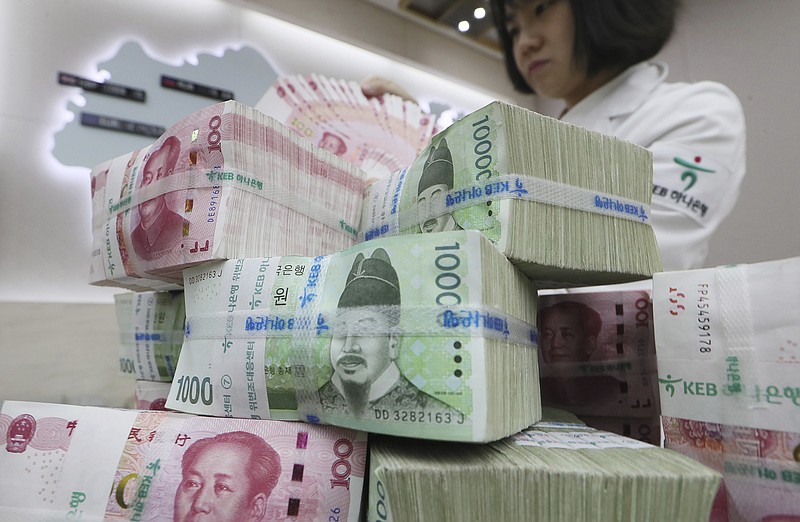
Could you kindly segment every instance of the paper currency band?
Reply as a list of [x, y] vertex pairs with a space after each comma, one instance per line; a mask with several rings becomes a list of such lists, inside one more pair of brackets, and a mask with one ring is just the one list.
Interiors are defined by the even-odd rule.
[[[537, 331], [532, 325], [487, 307], [393, 306], [380, 305], [337, 309], [330, 318], [318, 310], [317, 302], [313, 300], [295, 314], [259, 313], [259, 311], [246, 310], [193, 315], [187, 318], [186, 339], [207, 339], [222, 340], [219, 332], [226, 332], [224, 343], [230, 343], [232, 339], [250, 339], [284, 338], [291, 342], [289, 362], [292, 368], [298, 413], [304, 421], [314, 423], [325, 422], [325, 417], [320, 402], [315, 369], [318, 360], [316, 339], [338, 336], [355, 336], [416, 335], [430, 337], [476, 337], [493, 338], [536, 348], [538, 341]], [[379, 322], [385, 326], [376, 328], [376, 322], [360, 320], [374, 317], [376, 313], [383, 314], [390, 320]], [[264, 350], [256, 356], [256, 367], [264, 367]], [[326, 271], [324, 266], [319, 272], [323, 279]], [[315, 286], [320, 287], [322, 282], [316, 279]], [[267, 418], [269, 410], [261, 413]], [[313, 293], [306, 287], [306, 295]]]
[[[512, 173], [493, 177], [485, 182], [478, 182], [451, 190], [441, 200], [432, 202], [428, 208], [428, 212], [420, 215], [416, 206], [406, 209], [388, 213], [388, 220], [361, 224], [360, 240], [371, 239], [367, 236], [396, 235], [429, 219], [436, 218], [463, 209], [490, 201], [505, 199], [520, 199], [599, 214], [651, 225], [649, 205], [638, 201], [584, 188], [525, 175]], [[398, 183], [402, 184], [405, 178], [404, 173], [400, 173]], [[394, 191], [402, 193], [402, 188]]]
[[[310, 201], [299, 196], [296, 191], [274, 183], [267, 183], [253, 174], [234, 169], [214, 170], [193, 170], [189, 169], [154, 181], [146, 187], [138, 188], [130, 195], [109, 203], [95, 213], [93, 220], [105, 222], [119, 214], [135, 207], [141, 203], [170, 192], [192, 190], [196, 189], [211, 190], [226, 188], [236, 188], [280, 204], [342, 233], [355, 238], [357, 234], [357, 224], [345, 222], [341, 215], [314, 201]], [[275, 171], [295, 176], [304, 175], [279, 158], [274, 158]], [[353, 197], [361, 198], [360, 192], [353, 192]], [[308, 183], [314, 183], [309, 173]], [[343, 190], [348, 190], [337, 184]]]
[[[291, 338], [307, 352], [316, 339], [343, 336], [377, 336], [386, 335], [448, 337], [477, 337], [498, 339], [506, 342], [534, 347], [538, 346], [538, 334], [534, 326], [490, 307], [459, 306], [453, 307], [422, 305], [373, 305], [338, 309], [333, 315], [316, 312], [305, 314], [272, 313], [248, 310], [242, 310], [193, 315], [187, 318], [187, 339], [221, 339], [219, 332], [227, 331], [225, 337], [229, 339], [240, 339]], [[376, 314], [380, 314], [390, 319], [384, 322], [367, 321]]]
[[164, 330], [120, 329], [119, 336], [121, 342], [128, 345], [141, 342], [148, 342], [156, 344], [178, 344], [182, 342], [184, 334], [184, 330]]
[[637, 440], [612, 433], [600, 431], [586, 427], [571, 425], [554, 427], [548, 423], [538, 423], [511, 437], [515, 444], [525, 446], [579, 450], [584, 449], [596, 449], [617, 448], [640, 449], [654, 448], [654, 446]]
[[[290, 360], [295, 381], [295, 395], [297, 403], [297, 408], [300, 418], [308, 422], [317, 423], [323, 420], [315, 372], [311, 370], [315, 367], [314, 338], [319, 335], [322, 325], [317, 323], [322, 317], [320, 310], [321, 299], [317, 298], [324, 286], [330, 260], [330, 256], [319, 256], [314, 258], [308, 272], [303, 290], [304, 298], [301, 302], [300, 307], [294, 315], [299, 325], [309, 325], [315, 328], [299, 328], [291, 333], [291, 353]], [[249, 323], [245, 318], [245, 328]]]
[[[754, 409], [759, 407], [757, 400], [748, 391], [762, 382], [758, 373], [758, 365], [753, 342], [753, 319], [747, 274], [747, 265], [716, 268], [716, 280], [719, 291], [719, 306], [722, 323], [722, 333], [726, 350], [726, 360], [735, 360], [738, 366], [740, 392], [732, 394], [737, 404], [735, 408], [722, 408], [722, 417], [731, 424], [742, 424], [743, 417], [750, 421]], [[727, 363], [719, 365], [721, 371], [720, 382], [727, 382]], [[751, 425], [751, 421], [744, 424]]]

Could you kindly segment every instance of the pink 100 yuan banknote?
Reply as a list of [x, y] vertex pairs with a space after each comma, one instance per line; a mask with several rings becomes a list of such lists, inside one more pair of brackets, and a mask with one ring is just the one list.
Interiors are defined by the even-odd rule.
[[17, 521], [82, 520], [126, 520], [186, 522], [207, 519], [236, 521], [299, 520], [309, 521], [358, 520], [366, 459], [366, 435], [352, 430], [299, 423], [194, 417], [170, 412], [124, 410], [6, 401], [0, 419], [0, 519]]
[[577, 415], [590, 426], [658, 445], [660, 441], [660, 407], [649, 283], [628, 284], [557, 290], [540, 291], [538, 314], [542, 403], [567, 410]]
[[722, 473], [724, 478], [723, 485], [718, 494], [712, 511], [711, 522], [800, 522], [800, 433], [796, 433], [713, 423], [664, 416], [665, 446], [690, 457]]

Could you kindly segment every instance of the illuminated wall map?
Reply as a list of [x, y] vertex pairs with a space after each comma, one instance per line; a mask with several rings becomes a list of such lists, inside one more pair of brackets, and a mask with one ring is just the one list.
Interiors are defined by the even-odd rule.
[[144, 103], [92, 92], [84, 91], [85, 106], [81, 107], [68, 102], [68, 110], [75, 114], [75, 118], [55, 135], [54, 157], [64, 165], [92, 167], [104, 161], [152, 143], [155, 138], [81, 125], [81, 113], [95, 114], [164, 127], [168, 127], [188, 114], [219, 101], [211, 98], [167, 88], [161, 86], [162, 75], [232, 91], [236, 100], [246, 105], [254, 106], [279, 75], [258, 51], [246, 46], [236, 49], [228, 49], [220, 56], [198, 53], [196, 62], [175, 66], [160, 62], [149, 56], [137, 42], [126, 42], [112, 59], [97, 65], [98, 70], [109, 72], [105, 81], [147, 91]]

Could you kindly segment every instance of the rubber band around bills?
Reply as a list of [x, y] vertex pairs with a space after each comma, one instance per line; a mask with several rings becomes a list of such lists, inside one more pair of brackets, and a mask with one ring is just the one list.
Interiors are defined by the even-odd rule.
[[[490, 307], [421, 305], [373, 305], [339, 309], [333, 314], [324, 314], [311, 307], [298, 314], [277, 313], [257, 310], [240, 310], [232, 312], [217, 312], [186, 317], [190, 339], [211, 339], [219, 337], [219, 333], [228, 327], [227, 339], [278, 338], [292, 338], [293, 345], [308, 346], [311, 339], [341, 335], [362, 336], [388, 335], [444, 337], [463, 336], [490, 338], [510, 343], [538, 347], [538, 334], [534, 326]], [[376, 313], [398, 317], [398, 324], [387, 328], [361, 327], [358, 319]], [[345, 318], [348, 325], [346, 333], [337, 331], [337, 319]]]
[[[723, 326], [721, 330], [726, 348], [726, 362], [735, 362], [739, 380], [736, 389], [727, 388], [738, 404], [729, 414], [734, 418], [740, 418], [744, 415], [749, 417], [755, 408], [766, 408], [756, 402], [751, 393], [744, 393], [760, 383], [756, 353], [753, 347], [753, 318], [747, 278], [747, 265], [737, 265], [728, 267], [719, 267], [715, 272], [719, 293], [719, 308]], [[722, 370], [727, 373], [728, 364], [722, 364]], [[724, 377], [721, 382], [727, 382]], [[722, 415], [726, 415], [725, 409]]]
[[650, 205], [641, 202], [597, 191], [526, 175], [512, 173], [493, 177], [483, 182], [477, 182], [451, 190], [437, 201], [431, 202], [427, 213], [419, 215], [416, 206], [402, 210], [398, 209], [398, 202], [406, 179], [404, 170], [394, 175], [387, 181], [386, 192], [383, 199], [391, 202], [388, 209], [383, 208], [384, 212], [373, 212], [374, 218], [368, 223], [361, 222], [359, 240], [367, 240], [388, 235], [396, 235], [425, 221], [476, 205], [503, 199], [520, 199], [609, 216], [650, 225]]
[[[319, 292], [323, 289], [330, 257], [325, 255], [313, 258], [303, 289], [303, 297], [300, 301], [300, 306], [294, 317], [300, 327], [290, 333], [292, 342], [290, 360], [295, 381], [295, 394], [297, 402], [297, 410], [303, 420], [313, 423], [320, 423], [322, 415], [314, 372], [313, 339], [325, 330], [324, 319], [322, 314], [319, 310], [321, 299], [317, 298]], [[259, 331], [255, 328], [256, 321], [250, 314], [245, 314], [245, 332]], [[233, 323], [236, 324], [236, 316]]]
[[[145, 187], [136, 189], [128, 196], [107, 203], [102, 210], [104, 222], [135, 207], [141, 203], [170, 192], [200, 189], [212, 190], [227, 187], [239, 189], [259, 197], [273, 201], [302, 214], [333, 229], [339, 230], [352, 237], [357, 236], [357, 224], [346, 223], [339, 214], [321, 204], [300, 197], [294, 190], [275, 184], [269, 184], [253, 175], [234, 169], [224, 169], [220, 170], [190, 170], [179, 172], [153, 182]], [[293, 175], [287, 162], [285, 173]]]

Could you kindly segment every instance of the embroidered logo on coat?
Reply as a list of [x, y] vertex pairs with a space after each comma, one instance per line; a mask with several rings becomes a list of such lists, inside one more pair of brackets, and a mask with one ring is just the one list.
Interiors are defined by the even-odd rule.
[[716, 171], [700, 166], [699, 164], [703, 159], [699, 156], [694, 156], [694, 164], [675, 155], [674, 159], [675, 163], [688, 169], [681, 174], [681, 180], [685, 182], [688, 180], [688, 185], [682, 190], [687, 191], [697, 182], [697, 174], [700, 172], [709, 173], [713, 173]]

